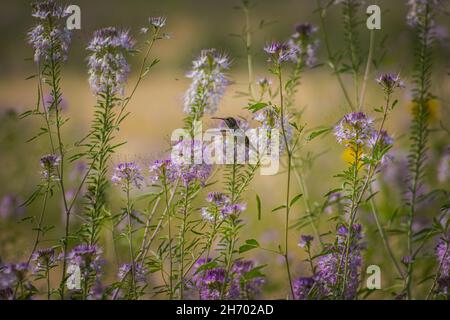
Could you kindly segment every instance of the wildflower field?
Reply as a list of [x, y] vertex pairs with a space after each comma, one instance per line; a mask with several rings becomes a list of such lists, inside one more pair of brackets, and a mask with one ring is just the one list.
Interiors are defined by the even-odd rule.
[[0, 300], [252, 300], [256, 299], [309, 300], [446, 300], [450, 298], [450, 122], [449, 0], [294, 0], [88, 1], [41, 0], [34, 2], [6, 0], [0, 15], [0, 275]]

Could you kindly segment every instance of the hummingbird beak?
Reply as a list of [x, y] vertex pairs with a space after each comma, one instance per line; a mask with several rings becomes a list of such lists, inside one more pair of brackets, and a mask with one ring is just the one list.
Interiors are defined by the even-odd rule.
[[225, 120], [225, 118], [217, 117], [212, 117], [211, 119], [221, 120]]

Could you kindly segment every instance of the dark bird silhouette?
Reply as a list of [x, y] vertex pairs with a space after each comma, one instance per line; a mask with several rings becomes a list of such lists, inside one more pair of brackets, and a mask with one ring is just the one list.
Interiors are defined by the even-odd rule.
[[[226, 118], [218, 117], [212, 117], [212, 119], [221, 120], [223, 121], [228, 128], [233, 130], [237, 130], [241, 129], [239, 126], [239, 121], [232, 117], [224, 117]], [[245, 135], [245, 146], [247, 150], [250, 148], [253, 150], [255, 150], [255, 148], [254, 147], [250, 145], [250, 143], [249, 139], [247, 135]]]
[[227, 126], [230, 130], [231, 129], [235, 130], [240, 129], [238, 122], [235, 118], [231, 117], [222, 118], [220, 117], [212, 117], [212, 119], [222, 120]]

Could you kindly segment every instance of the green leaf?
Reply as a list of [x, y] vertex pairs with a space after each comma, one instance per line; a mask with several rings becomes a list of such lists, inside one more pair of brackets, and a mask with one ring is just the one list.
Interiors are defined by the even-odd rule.
[[258, 103], [248, 106], [247, 109], [254, 113], [260, 110], [265, 108], [269, 104], [265, 103], [261, 103], [263, 102], [259, 103]]
[[239, 248], [239, 253], [243, 253], [260, 247], [259, 243], [254, 239], [249, 239], [251, 240], [247, 240], [246, 243]]
[[277, 207], [273, 209], [272, 208], [272, 212], [274, 212], [278, 211], [282, 209], [285, 209], [286, 207], [286, 205], [282, 205]]
[[292, 207], [303, 195], [304, 194], [299, 194], [295, 196], [291, 201], [289, 205], [289, 207]]
[[202, 265], [198, 268], [197, 268], [195, 273], [197, 274], [199, 272], [205, 270], [207, 270], [215, 268], [219, 265], [218, 264], [216, 261], [213, 261], [206, 263]]
[[331, 131], [331, 128], [323, 128], [312, 132], [308, 137], [307, 140], [310, 141], [321, 135], [330, 131]]
[[261, 219], [261, 200], [259, 196], [260, 195], [256, 195], [257, 208], [258, 218], [259, 222]]

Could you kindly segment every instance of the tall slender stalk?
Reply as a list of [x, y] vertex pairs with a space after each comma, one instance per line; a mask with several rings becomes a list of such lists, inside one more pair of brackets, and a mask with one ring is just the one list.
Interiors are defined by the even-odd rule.
[[285, 113], [284, 98], [283, 89], [282, 72], [281, 67], [279, 64], [277, 72], [278, 77], [280, 96], [281, 124], [283, 139], [285, 145], [287, 156], [288, 161], [287, 166], [286, 198], [285, 207], [285, 226], [284, 230], [285, 234], [285, 245], [284, 256], [286, 268], [290, 291], [292, 299], [296, 298], [295, 297], [290, 269], [289, 260], [289, 250], [288, 246], [289, 234], [289, 227], [290, 205], [290, 195], [291, 175], [292, 157], [292, 153], [290, 148], [285, 126], [284, 119], [285, 121]]
[[49, 177], [46, 182], [46, 189], [44, 194], [44, 198], [41, 212], [38, 223], [36, 229], [36, 235], [32, 249], [30, 254], [27, 260], [27, 265], [29, 264], [35, 252], [40, 241], [40, 236], [42, 232], [42, 226], [47, 206], [47, 202], [50, 191], [50, 182], [51, 184], [50, 177]]
[[129, 253], [130, 257], [131, 285], [131, 292], [132, 298], [136, 298], [136, 268], [134, 251], [133, 244], [133, 233], [131, 217], [132, 213], [132, 209], [130, 195], [130, 183], [128, 180], [126, 188], [126, 200], [127, 204], [126, 211], [128, 227], [128, 233]]
[[427, 108], [427, 104], [430, 96], [431, 70], [432, 63], [431, 59], [432, 33], [430, 22], [431, 9], [428, 0], [425, 5], [425, 9], [416, 30], [417, 34], [418, 46], [416, 54], [416, 72], [414, 81], [416, 86], [414, 90], [415, 102], [418, 110], [414, 110], [414, 117], [411, 131], [411, 146], [409, 156], [409, 168], [411, 177], [410, 190], [410, 199], [408, 199], [407, 253], [411, 260], [407, 267], [407, 273], [405, 281], [405, 290], [407, 299], [412, 299], [412, 290], [411, 288], [413, 273], [414, 260], [412, 259], [414, 250], [413, 247], [413, 225], [419, 200], [419, 189], [424, 170], [424, 165], [426, 158], [427, 143], [429, 131], [428, 124], [429, 112]]
[[171, 215], [171, 211], [169, 201], [169, 195], [166, 178], [164, 172], [164, 179], [163, 184], [165, 201], [167, 216], [168, 231], [169, 251], [169, 299], [173, 299], [173, 261], [172, 244]]

